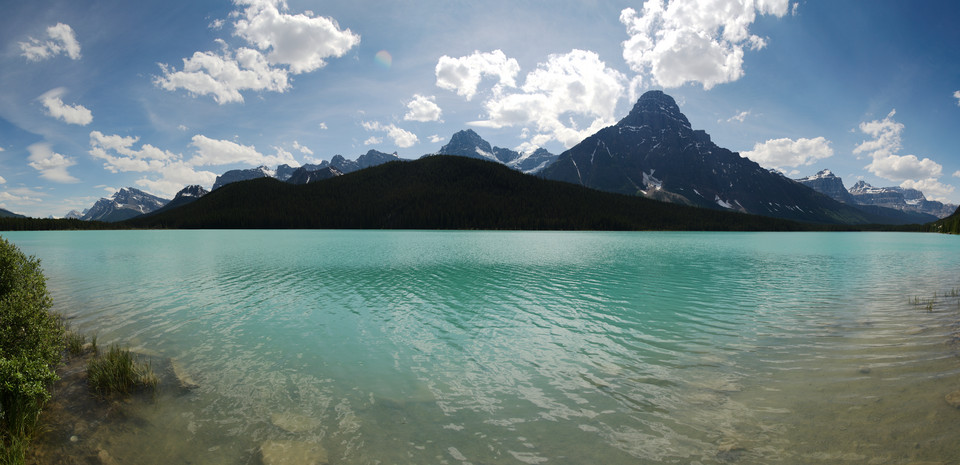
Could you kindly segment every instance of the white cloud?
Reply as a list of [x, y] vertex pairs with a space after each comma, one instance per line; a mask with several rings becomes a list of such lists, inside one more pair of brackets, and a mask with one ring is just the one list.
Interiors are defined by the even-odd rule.
[[747, 110], [748, 111], [743, 111], [725, 120], [718, 120], [718, 122], [726, 122], [731, 123], [735, 121], [741, 123], [743, 123], [747, 117], [751, 115], [751, 111]]
[[182, 124], [179, 124], [177, 128], [181, 131], [187, 131], [189, 128], [186, 126]]
[[756, 143], [752, 151], [741, 152], [741, 156], [749, 159], [767, 168], [774, 168], [781, 169], [788, 167], [808, 166], [834, 155], [834, 152], [828, 140], [823, 137], [819, 137], [811, 139], [803, 138], [793, 140], [786, 138], [774, 139], [761, 143]]
[[327, 130], [328, 128], [327, 124], [324, 122], [320, 122], [318, 126], [320, 130]]
[[213, 95], [216, 102], [220, 104], [244, 101], [241, 90], [284, 92], [290, 88], [287, 72], [279, 68], [272, 68], [260, 52], [247, 48], [240, 48], [234, 53], [225, 49], [222, 55], [211, 52], [195, 52], [192, 57], [183, 59], [184, 65], [182, 71], [176, 71], [164, 64], [159, 64], [164, 75], [155, 78], [154, 83], [164, 89], [171, 91], [182, 89], [196, 95]]
[[408, 111], [404, 116], [404, 120], [424, 122], [436, 121], [440, 121], [442, 110], [435, 102], [435, 96], [424, 96], [419, 94], [415, 94], [413, 100], [407, 104]]
[[491, 52], [483, 53], [476, 51], [472, 55], [456, 58], [445, 55], [440, 58], [435, 68], [436, 84], [440, 88], [453, 91], [464, 97], [469, 101], [476, 95], [478, 86], [482, 78], [486, 76], [497, 78], [497, 83], [493, 88], [495, 96], [505, 87], [516, 87], [515, 79], [520, 70], [517, 60], [512, 58], [508, 59], [500, 49]]
[[953, 93], [954, 98], [958, 99], [958, 106], [960, 106], [960, 90], [956, 91]]
[[209, 171], [199, 171], [193, 166], [188, 163], [178, 160], [165, 165], [156, 172], [162, 176], [158, 179], [152, 179], [145, 177], [138, 179], [135, 184], [156, 195], [172, 198], [175, 194], [188, 185], [199, 185], [209, 187], [215, 182], [217, 175]]
[[76, 164], [73, 160], [53, 151], [48, 143], [36, 143], [27, 147], [30, 154], [28, 158], [29, 166], [41, 172], [40, 176], [51, 181], [62, 183], [70, 183], [79, 182], [79, 180], [68, 173], [67, 168]]
[[333, 18], [315, 17], [308, 13], [292, 15], [279, 11], [286, 8], [285, 0], [234, 0], [239, 5], [247, 5], [240, 18], [235, 24], [235, 34], [263, 51], [269, 50], [267, 57], [272, 65], [288, 65], [291, 73], [298, 74], [314, 71], [326, 65], [325, 59], [333, 57], [341, 57], [360, 42], [360, 36], [347, 29], [342, 30]]
[[853, 151], [854, 155], [864, 153], [871, 157], [872, 161], [866, 168], [875, 175], [894, 181], [900, 181], [921, 179], [938, 178], [942, 173], [942, 166], [928, 158], [921, 159], [914, 155], [897, 155], [901, 148], [901, 133], [904, 129], [904, 125], [893, 120], [896, 111], [892, 110], [884, 119], [861, 123], [859, 127], [862, 132], [872, 137], [872, 139], [863, 141]]
[[[292, 15], [281, 11], [287, 9], [284, 0], [235, 0], [236, 5], [246, 7], [230, 14], [237, 19], [234, 23], [234, 34], [256, 48], [239, 47], [234, 52], [222, 38], [215, 41], [221, 45], [221, 53], [196, 51], [191, 57], [183, 59], [183, 68], [180, 72], [165, 64], [159, 64], [163, 75], [155, 78], [154, 83], [164, 89], [171, 91], [183, 89], [195, 95], [212, 95], [217, 103], [244, 102], [242, 91], [270, 91], [283, 93], [290, 88], [289, 75], [310, 72], [325, 66], [328, 58], [342, 56], [359, 42], [360, 38], [348, 29], [342, 31], [333, 19], [313, 16], [309, 13]], [[222, 23], [215, 21], [210, 25], [222, 27]]]
[[229, 141], [212, 139], [202, 135], [193, 136], [191, 144], [197, 151], [188, 161], [183, 155], [160, 149], [149, 144], [137, 145], [140, 138], [131, 136], [107, 135], [94, 130], [90, 134], [91, 156], [104, 161], [104, 168], [114, 173], [121, 172], [135, 172], [152, 173], [160, 177], [147, 175], [136, 181], [137, 185], [157, 195], [171, 197], [187, 185], [197, 184], [209, 187], [214, 183], [217, 174], [198, 168], [204, 166], [213, 166], [240, 163], [251, 165], [263, 165], [274, 166], [285, 163], [292, 166], [300, 166], [292, 154], [278, 147], [274, 147], [276, 153], [272, 155], [261, 154], [252, 146], [248, 146]]
[[212, 139], [198, 134], [193, 137], [190, 145], [196, 148], [196, 155], [189, 160], [189, 164], [194, 166], [209, 165], [223, 165], [237, 163], [242, 163], [256, 166], [260, 165], [275, 166], [282, 164], [287, 164], [291, 166], [299, 166], [299, 162], [295, 160], [291, 154], [275, 146], [276, 154], [272, 155], [265, 155], [258, 152], [254, 146], [248, 146], [225, 140]]
[[[437, 143], [441, 142], [445, 140], [445, 138], [440, 136], [436, 134], [429, 136], [429, 141], [432, 143]], [[960, 173], [960, 171], [957, 172]]]
[[954, 178], [955, 177], [956, 177], [960, 178], [960, 170], [959, 170], [953, 173]]
[[7, 182], [1, 175], [0, 178], [0, 184], [5, 184]]
[[55, 118], [61, 119], [69, 124], [74, 124], [84, 126], [91, 123], [93, 119], [91, 111], [81, 105], [68, 105], [63, 103], [61, 96], [67, 91], [62, 86], [51, 90], [45, 93], [38, 98], [47, 110], [49, 115]]
[[757, 14], [771, 14], [778, 17], [784, 16], [790, 10], [788, 0], [677, 0], [647, 0], [639, 12], [630, 7], [621, 11], [620, 21], [625, 25], [630, 38], [622, 43], [624, 58], [634, 72], [644, 75], [649, 74], [655, 84], [668, 88], [681, 86], [689, 82], [699, 83], [707, 90], [718, 84], [735, 81], [743, 75], [744, 47], [757, 51], [766, 45], [765, 39], [749, 33], [749, 26], [755, 21]]
[[907, 180], [901, 183], [900, 187], [907, 189], [915, 189], [921, 191], [927, 199], [940, 201], [945, 203], [949, 203], [948, 196], [954, 192], [955, 187], [941, 183], [936, 178], [928, 178], [915, 181], [913, 180]]
[[[367, 131], [380, 131], [387, 132], [387, 136], [391, 138], [396, 146], [403, 148], [408, 148], [419, 142], [418, 137], [414, 134], [398, 127], [393, 124], [385, 125], [378, 122], [363, 122], [362, 125]], [[366, 145], [381, 144], [383, 139], [372, 137], [363, 143]]]
[[[575, 49], [568, 53], [550, 55], [546, 63], [540, 63], [537, 69], [527, 74], [525, 81], [519, 92], [491, 97], [484, 105], [487, 112], [487, 119], [470, 123], [476, 126], [500, 128], [506, 126], [533, 126], [536, 132], [528, 143], [539, 147], [551, 140], [557, 140], [566, 146], [571, 147], [599, 129], [614, 123], [614, 112], [617, 102], [623, 94], [625, 78], [622, 73], [606, 66], [595, 52]], [[578, 125], [575, 117], [587, 123]]]
[[50, 40], [43, 41], [30, 37], [28, 42], [19, 42], [18, 44], [24, 57], [31, 61], [39, 61], [51, 58], [62, 53], [74, 60], [78, 60], [81, 56], [81, 47], [75, 36], [73, 29], [68, 24], [58, 23], [56, 25], [48, 27], [46, 31]]
[[365, 145], [374, 145], [381, 144], [383, 140], [384, 139], [375, 136], [371, 136], [362, 143]]
[[293, 144], [294, 149], [306, 155], [313, 155], [314, 153], [312, 150], [305, 146], [301, 145], [298, 141], [294, 141]]
[[98, 131], [91, 131], [90, 136], [91, 149], [89, 153], [94, 157], [105, 161], [103, 167], [113, 173], [124, 172], [134, 172], [159, 171], [170, 162], [179, 159], [179, 155], [158, 148], [149, 144], [144, 144], [137, 150], [133, 146], [139, 141], [139, 137], [125, 137], [117, 135], [105, 135]]

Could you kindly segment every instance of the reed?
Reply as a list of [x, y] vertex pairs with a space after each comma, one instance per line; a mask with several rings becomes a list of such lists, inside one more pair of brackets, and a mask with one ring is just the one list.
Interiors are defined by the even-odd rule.
[[68, 353], [73, 356], [78, 356], [83, 355], [84, 350], [84, 346], [86, 343], [86, 337], [82, 334], [72, 331], [67, 331], [65, 334], [65, 345]]
[[128, 350], [112, 344], [106, 353], [92, 359], [87, 365], [88, 380], [91, 390], [103, 397], [116, 393], [125, 394], [140, 388], [152, 390], [156, 388], [158, 380], [151, 367], [148, 363], [141, 363]]

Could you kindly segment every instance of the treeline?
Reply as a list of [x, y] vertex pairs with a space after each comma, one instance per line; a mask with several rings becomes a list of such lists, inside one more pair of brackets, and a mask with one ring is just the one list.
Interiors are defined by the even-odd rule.
[[389, 163], [323, 181], [297, 186], [266, 178], [229, 184], [188, 205], [169, 211], [135, 218], [122, 223], [135, 228], [239, 228], [262, 229], [287, 228], [335, 229], [463, 229], [518, 230], [757, 230], [786, 231], [823, 229], [819, 226], [757, 216], [683, 206], [637, 197], [601, 192], [562, 182], [549, 181], [522, 174], [496, 163], [454, 156], [432, 156], [417, 161]]
[[96, 221], [84, 221], [77, 219], [53, 219], [0, 217], [0, 230], [7, 231], [21, 231], [68, 230], [95, 230], [118, 229], [125, 229], [129, 227], [122, 224], [111, 223], [107, 223]]
[[937, 232], [949, 234], [960, 234], [960, 207], [958, 210], [948, 217], [929, 224], [925, 226], [924, 230], [928, 232]]

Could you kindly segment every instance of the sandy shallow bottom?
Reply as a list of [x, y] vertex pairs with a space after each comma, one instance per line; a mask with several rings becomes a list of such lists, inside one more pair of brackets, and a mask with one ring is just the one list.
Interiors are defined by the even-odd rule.
[[[158, 393], [141, 393], [122, 399], [96, 399], [88, 394], [82, 357], [63, 366], [53, 401], [45, 413], [45, 430], [36, 441], [30, 464], [265, 464], [323, 463], [338, 464], [414, 463], [505, 463], [596, 463], [805, 464], [960, 464], [960, 409], [950, 406], [944, 396], [960, 389], [960, 365], [956, 311], [924, 316], [921, 325], [878, 327], [868, 320], [845, 326], [824, 327], [822, 337], [836, 338], [838, 347], [856, 343], [858, 353], [841, 351], [801, 364], [784, 362], [790, 369], [776, 370], [749, 378], [737, 376], [737, 364], [727, 356], [701, 355], [703, 371], [678, 388], [683, 407], [661, 414], [673, 416], [679, 425], [710, 425], [677, 432], [674, 443], [620, 429], [601, 436], [616, 447], [603, 447], [595, 456], [581, 437], [550, 437], [564, 430], [515, 427], [509, 429], [539, 452], [491, 447], [490, 435], [500, 430], [464, 431], [456, 415], [442, 412], [435, 391], [411, 389], [404, 398], [388, 399], [370, 393], [296, 411], [265, 412], [257, 423], [212, 415], [221, 399], [163, 356], [139, 355], [150, 362], [162, 380]], [[584, 421], [577, 426], [581, 431], [602, 430], [604, 423]], [[552, 457], [543, 457], [544, 444], [551, 444]], [[859, 339], [881, 337], [872, 347]]]

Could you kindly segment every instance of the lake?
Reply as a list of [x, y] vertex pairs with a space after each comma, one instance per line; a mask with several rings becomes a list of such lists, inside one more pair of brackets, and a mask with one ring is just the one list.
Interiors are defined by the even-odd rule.
[[120, 463], [259, 463], [268, 443], [325, 452], [331, 464], [577, 464], [960, 463], [960, 411], [946, 404], [944, 395], [960, 388], [960, 362], [955, 341], [960, 319], [960, 241], [956, 236], [886, 233], [479, 232], [467, 231], [111, 231], [103, 232], [9, 232], [2, 235], [41, 260], [57, 310], [68, 317], [73, 328], [99, 337], [99, 344], [121, 343], [152, 357], [173, 359], [199, 386], [187, 392], [163, 390], [154, 401], [124, 403], [124, 421], [78, 437], [79, 443], [96, 443]]

